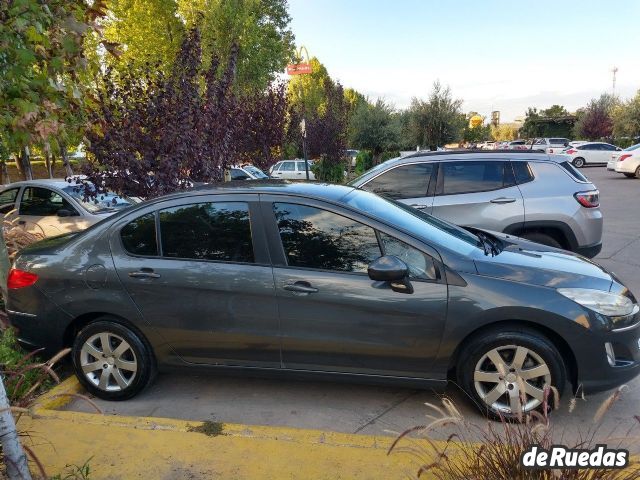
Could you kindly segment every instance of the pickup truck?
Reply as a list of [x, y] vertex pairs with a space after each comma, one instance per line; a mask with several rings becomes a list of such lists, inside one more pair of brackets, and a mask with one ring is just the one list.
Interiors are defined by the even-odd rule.
[[537, 138], [528, 146], [533, 150], [542, 150], [549, 154], [560, 154], [563, 150], [569, 146], [569, 139], [563, 138]]

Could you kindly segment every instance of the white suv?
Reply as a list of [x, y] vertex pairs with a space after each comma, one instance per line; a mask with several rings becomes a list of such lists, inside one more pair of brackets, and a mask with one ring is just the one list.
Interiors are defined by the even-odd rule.
[[[304, 160], [297, 159], [295, 160], [283, 160], [276, 163], [270, 170], [270, 175], [272, 178], [306, 180], [305, 164]], [[310, 159], [308, 162], [309, 166], [309, 180], [315, 180], [315, 176], [311, 169], [313, 163]]]

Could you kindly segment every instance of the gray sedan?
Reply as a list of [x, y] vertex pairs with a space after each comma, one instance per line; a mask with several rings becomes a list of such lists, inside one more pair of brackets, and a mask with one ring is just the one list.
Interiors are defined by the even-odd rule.
[[638, 304], [630, 291], [606, 270], [578, 255], [506, 235], [475, 229], [462, 229], [405, 205], [344, 185], [235, 182], [171, 195], [133, 206], [82, 232], [46, 240], [21, 251], [9, 276], [8, 314], [23, 344], [55, 351], [70, 345], [77, 377], [90, 392], [103, 399], [120, 400], [132, 397], [152, 381], [158, 368], [181, 367], [285, 375], [330, 377], [438, 388], [454, 379], [488, 414], [512, 416], [541, 407], [547, 386], [582, 385], [587, 391], [612, 388], [636, 376], [640, 369]]

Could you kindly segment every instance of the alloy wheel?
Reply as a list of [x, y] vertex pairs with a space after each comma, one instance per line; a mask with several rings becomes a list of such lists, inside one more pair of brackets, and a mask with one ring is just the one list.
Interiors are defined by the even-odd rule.
[[583, 167], [585, 162], [584, 161], [582, 158], [577, 158], [573, 161], [573, 165], [578, 168], [579, 168]]
[[478, 395], [488, 407], [506, 414], [516, 414], [530, 411], [541, 405], [544, 400], [544, 387], [551, 384], [551, 378], [550, 369], [542, 358], [534, 351], [526, 347], [515, 345], [507, 345], [494, 348], [481, 357], [477, 363], [473, 374], [474, 386]]
[[136, 356], [131, 346], [125, 339], [118, 335], [110, 332], [102, 332], [89, 337], [82, 346], [80, 353], [80, 365], [87, 380], [101, 390], [106, 391], [121, 391], [127, 388], [135, 378], [138, 368]]

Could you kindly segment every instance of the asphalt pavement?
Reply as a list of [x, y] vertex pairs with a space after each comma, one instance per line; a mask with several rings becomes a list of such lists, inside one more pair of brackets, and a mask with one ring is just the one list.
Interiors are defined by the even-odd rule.
[[[360, 434], [393, 435], [413, 426], [425, 423], [429, 410], [424, 403], [439, 404], [442, 394], [451, 397], [467, 419], [483, 426], [485, 421], [456, 387], [452, 386], [442, 393], [401, 388], [312, 381], [287, 381], [239, 377], [235, 378], [201, 374], [181, 373], [161, 374], [153, 385], [135, 398], [124, 402], [95, 401], [107, 415], [165, 417], [178, 419], [303, 428]], [[595, 261], [616, 273], [636, 295], [640, 297], [640, 181], [607, 171], [605, 167], [589, 167], [582, 171], [600, 188], [601, 204], [605, 219], [603, 249]], [[569, 412], [570, 399], [567, 391], [561, 401], [560, 410], [553, 415], [554, 427], [570, 438], [577, 438], [593, 431], [602, 439], [622, 437], [640, 442], [640, 425], [633, 415], [640, 415], [640, 380], [636, 379], [625, 388], [620, 398], [605, 416], [603, 423], [597, 426], [592, 421], [595, 413], [611, 392], [600, 393], [577, 401], [573, 412]], [[83, 401], [73, 401], [66, 408], [71, 410], [92, 411]], [[640, 450], [631, 445], [633, 452]]]

